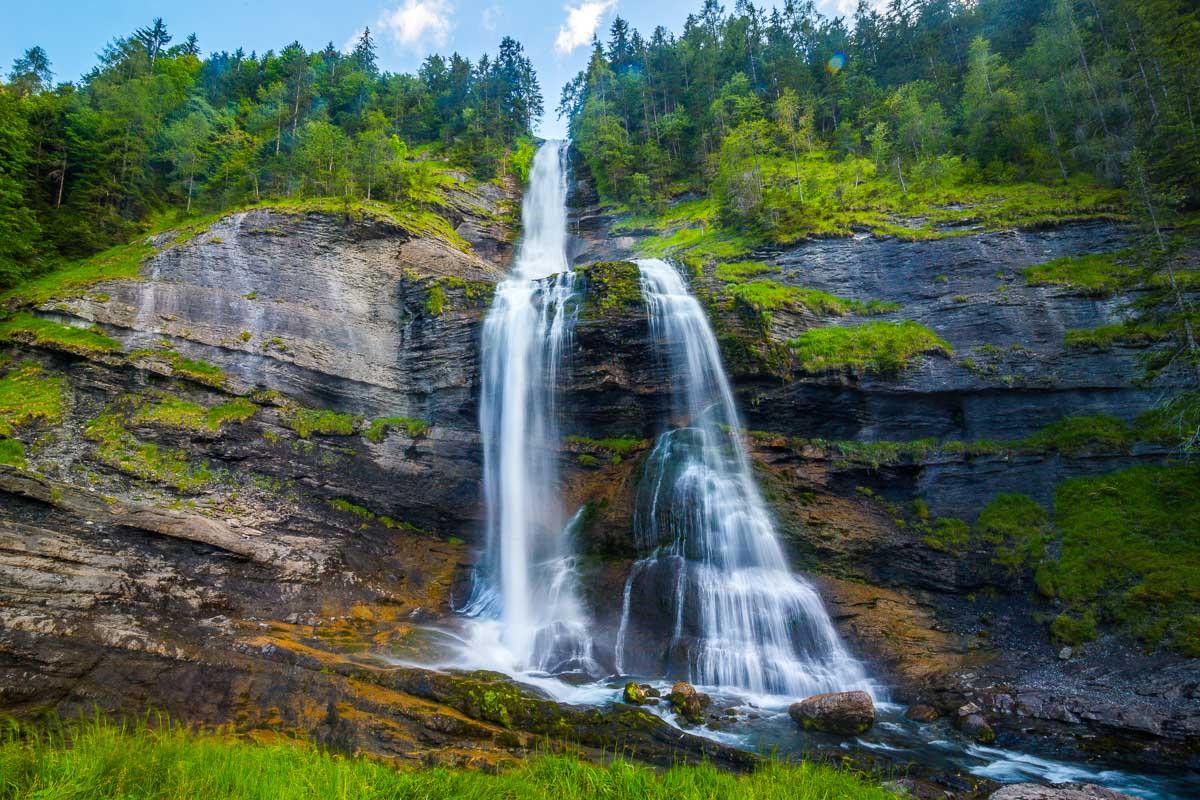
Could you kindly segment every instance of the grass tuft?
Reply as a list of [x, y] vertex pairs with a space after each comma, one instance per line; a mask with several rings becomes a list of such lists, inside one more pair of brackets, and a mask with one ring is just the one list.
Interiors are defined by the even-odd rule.
[[0, 323], [0, 341], [16, 341], [85, 356], [100, 354], [118, 353], [123, 350], [119, 343], [104, 334], [96, 327], [79, 328], [65, 325], [27, 313], [21, 312]]
[[916, 357], [925, 353], [941, 353], [949, 357], [954, 353], [949, 344], [931, 330], [913, 321], [896, 322], [874, 321], [856, 325], [814, 328], [787, 342], [801, 370], [811, 373], [848, 369], [860, 372], [894, 373], [902, 370]]

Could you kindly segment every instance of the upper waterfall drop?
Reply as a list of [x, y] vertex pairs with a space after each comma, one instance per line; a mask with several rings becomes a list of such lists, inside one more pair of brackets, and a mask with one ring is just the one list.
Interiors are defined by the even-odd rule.
[[487, 519], [485, 551], [464, 613], [480, 619], [475, 645], [490, 652], [484, 659], [505, 670], [558, 672], [592, 667], [587, 618], [579, 601], [571, 536], [576, 519], [567, 520], [558, 501], [557, 451], [559, 440], [555, 403], [559, 367], [571, 339], [575, 317], [574, 278], [566, 253], [567, 239], [565, 144], [549, 140], [537, 150], [522, 207], [523, 237], [511, 274], [499, 284], [483, 329], [480, 425], [484, 451], [484, 485]]
[[[718, 345], [703, 309], [672, 265], [656, 258], [638, 261], [652, 339], [667, 358], [672, 379], [672, 426], [659, 436], [645, 467], [634, 514], [638, 548], [647, 555], [633, 565], [627, 582], [616, 653], [619, 671], [643, 674], [686, 675], [693, 683], [737, 688], [764, 695], [806, 696], [823, 692], [872, 688], [860, 663], [845, 650], [814, 587], [790, 571], [769, 514], [754, 481], [730, 384], [721, 363]], [[628, 644], [640, 621], [630, 611], [639, 601], [666, 605], [673, 620], [670, 643], [638, 652]]]

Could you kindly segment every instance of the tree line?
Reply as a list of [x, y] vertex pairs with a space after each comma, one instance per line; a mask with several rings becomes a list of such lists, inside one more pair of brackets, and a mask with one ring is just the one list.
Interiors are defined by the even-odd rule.
[[660, 26], [646, 38], [620, 18], [613, 22], [606, 45], [595, 39], [589, 64], [563, 90], [559, 111], [568, 118], [572, 135], [605, 196], [645, 207], [684, 189], [721, 181], [724, 164], [769, 148], [795, 155], [825, 147], [835, 155], [869, 157], [898, 183], [943, 169], [945, 156], [960, 156], [978, 181], [1061, 180], [1083, 172], [1116, 186], [1145, 180], [1177, 206], [1195, 206], [1200, 198], [1200, 10], [1187, 0], [893, 0], [881, 11], [861, 1], [852, 19], [821, 17], [811, 0], [790, 0], [771, 10], [740, 0], [728, 15], [717, 0], [705, 0], [699, 12], [688, 16], [678, 37]]
[[421, 160], [437, 156], [484, 179], [495, 176], [516, 140], [529, 136], [544, 106], [533, 66], [518, 42], [504, 37], [497, 53], [470, 60], [458, 54], [428, 56], [415, 75], [380, 71], [372, 34], [366, 29], [348, 54], [331, 45], [311, 52], [295, 41], [276, 53], [215, 52], [203, 58], [194, 34], [177, 43], [160, 18], [110, 43], [99, 56], [99, 63], [79, 81], [54, 84], [51, 61], [42, 47], [32, 47], [14, 62], [6, 82], [0, 83], [0, 289], [52, 265], [61, 258], [85, 255], [127, 238], [167, 211], [218, 210], [267, 198], [321, 196], [419, 202], [428, 197], [428, 173]]

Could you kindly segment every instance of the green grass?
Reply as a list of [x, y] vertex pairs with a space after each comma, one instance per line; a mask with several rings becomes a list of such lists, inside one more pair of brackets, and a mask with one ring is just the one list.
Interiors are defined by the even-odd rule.
[[1088, 329], [1076, 329], [1067, 331], [1064, 337], [1064, 346], [1070, 349], [1085, 349], [1108, 350], [1119, 344], [1124, 345], [1143, 346], [1167, 340], [1171, 337], [1172, 326], [1167, 323], [1145, 322], [1131, 322], [1111, 324]]
[[727, 284], [725, 290], [732, 299], [736, 308], [755, 315], [765, 324], [769, 325], [774, 311], [782, 309], [805, 310], [819, 316], [841, 316], [852, 313], [867, 314], [887, 313], [899, 309], [899, 304], [874, 301], [868, 303], [847, 299], [819, 290], [786, 285], [772, 279], [758, 279], [747, 282]]
[[65, 381], [64, 377], [48, 375], [37, 363], [25, 362], [9, 369], [0, 379], [0, 437], [11, 437], [18, 427], [34, 422], [55, 425], [62, 421]]
[[23, 468], [26, 466], [26, 457], [25, 448], [22, 442], [14, 439], [4, 438], [0, 438], [0, 465], [5, 465]]
[[302, 438], [307, 438], [313, 434], [344, 436], [353, 436], [361, 419], [356, 416], [323, 409], [310, 409], [297, 406], [288, 406], [281, 413], [284, 423], [293, 430]]
[[57, 299], [65, 299], [82, 295], [89, 287], [105, 281], [120, 279], [137, 279], [140, 275], [141, 263], [155, 251], [144, 236], [132, 243], [117, 246], [84, 259], [68, 263], [59, 268], [25, 282], [0, 295], [0, 306], [39, 305]]
[[1054, 450], [1069, 455], [1077, 455], [1092, 451], [1119, 452], [1126, 451], [1136, 438], [1130, 426], [1118, 418], [1106, 415], [1067, 417], [1049, 425], [1028, 437], [1022, 443], [1023, 448], [1037, 451]]
[[1054, 536], [1048, 513], [1029, 497], [1018, 493], [1005, 493], [997, 496], [982, 509], [974, 527], [974, 534], [991, 548], [993, 562], [1006, 568], [1010, 575], [1017, 575], [1027, 569], [1037, 569], [1045, 558], [1048, 546]]
[[147, 424], [178, 428], [202, 432], [217, 432], [227, 423], [243, 423], [255, 414], [259, 408], [253, 403], [243, 398], [237, 398], [209, 408], [172, 396], [164, 396], [155, 403], [140, 407], [131, 419], [136, 424]]
[[175, 727], [122, 726], [98, 721], [42, 730], [13, 726], [0, 743], [0, 800], [32, 798], [71, 800], [309, 800], [388, 800], [440, 798], [470, 800], [693, 800], [716, 798], [744, 798], [750, 800], [888, 800], [895, 796], [856, 773], [810, 762], [787, 766], [772, 762], [750, 775], [730, 775], [711, 766], [679, 766], [663, 771], [617, 759], [601, 766], [566, 755], [542, 755], [524, 759], [497, 773], [444, 767], [397, 769], [367, 758], [338, 755], [303, 742], [277, 737], [267, 744]]
[[212, 479], [212, 475], [206, 464], [191, 465], [184, 450], [164, 448], [156, 444], [139, 442], [125, 427], [125, 414], [114, 404], [88, 423], [84, 431], [85, 437], [96, 443], [96, 457], [100, 462], [131, 476], [168, 485], [181, 492], [190, 492], [205, 487]]
[[1200, 512], [1200, 467], [1192, 464], [1163, 467], [1142, 466], [1095, 477], [1076, 478], [1060, 484], [1055, 494], [1055, 522], [1061, 536], [1060, 555], [1050, 566], [1050, 583], [1056, 596], [1079, 618], [1092, 613], [1098, 621], [1117, 624], [1151, 645], [1161, 642], [1184, 654], [1200, 658]]
[[429, 429], [429, 425], [426, 421], [415, 418], [399, 416], [375, 418], [363, 435], [374, 443], [382, 442], [386, 437], [388, 430], [394, 428], [403, 429], [411, 439], [425, 435]]
[[780, 272], [779, 267], [760, 262], [748, 261], [719, 263], [714, 270], [714, 276], [717, 280], [728, 283], [738, 282], [747, 279]]
[[1107, 297], [1134, 285], [1140, 276], [1140, 271], [1128, 263], [1134, 252], [1128, 251], [1064, 257], [1026, 268], [1023, 272], [1025, 279], [1029, 285], [1037, 286], [1050, 285], [1066, 287], [1092, 297]]
[[27, 313], [22, 312], [0, 322], [0, 341], [16, 341], [85, 356], [100, 354], [118, 353], [123, 350], [119, 343], [105, 335], [97, 327], [78, 328], [65, 325]]
[[855, 325], [812, 328], [787, 343], [800, 369], [805, 372], [816, 373], [847, 369], [859, 372], [895, 373], [905, 368], [916, 357], [925, 353], [941, 353], [949, 357], [954, 353], [949, 344], [928, 328], [913, 321], [890, 322], [875, 321]]
[[424, 303], [424, 309], [429, 316], [436, 317], [441, 316], [448, 306], [449, 298], [446, 289], [451, 289], [460, 292], [467, 308], [484, 308], [488, 306], [494, 293], [495, 286], [492, 282], [465, 279], [455, 276], [444, 276], [433, 279], [427, 289], [426, 299]]
[[369, 522], [376, 521], [390, 529], [407, 531], [426, 535], [430, 533], [410, 523], [394, 519], [389, 516], [376, 513], [365, 507], [341, 498], [336, 498], [328, 501], [329, 506], [341, 512], [351, 514], [364, 520], [363, 527], [366, 527]]
[[193, 381], [214, 388], [223, 388], [228, 378], [218, 366], [202, 360], [189, 358], [168, 347], [160, 349], [146, 349], [134, 351], [128, 355], [131, 361], [136, 362], [143, 358], [152, 358], [164, 360], [171, 366], [172, 372], [175, 376]]

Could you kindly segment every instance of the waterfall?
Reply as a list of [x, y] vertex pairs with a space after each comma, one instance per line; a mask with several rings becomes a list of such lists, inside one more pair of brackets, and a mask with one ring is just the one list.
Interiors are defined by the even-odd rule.
[[[871, 687], [859, 662], [846, 652], [814, 587], [790, 571], [752, 474], [730, 385], [721, 363], [718, 345], [704, 312], [675, 268], [660, 259], [638, 261], [652, 337], [670, 369], [672, 391], [671, 426], [659, 436], [644, 468], [635, 510], [635, 534], [640, 552], [648, 554], [633, 565], [626, 585], [616, 655], [619, 670], [646, 674], [653, 671], [711, 686], [736, 687], [758, 694], [796, 696]], [[647, 624], [638, 610], [653, 606], [663, 611], [658, 642], [648, 630], [642, 651], [631, 652], [630, 637]], [[670, 640], [664, 644], [661, 629], [670, 627]]]
[[588, 623], [578, 597], [572, 541], [580, 514], [566, 521], [559, 505], [556, 462], [559, 443], [555, 404], [559, 366], [571, 340], [575, 313], [574, 278], [567, 259], [566, 181], [563, 143], [546, 141], [536, 152], [522, 209], [523, 237], [511, 274], [498, 285], [493, 304], [483, 327], [480, 425], [484, 451], [484, 485], [487, 519], [485, 550], [474, 577], [471, 596], [463, 612], [478, 619], [474, 645], [491, 653], [482, 658], [505, 670], [556, 672], [592, 668]]

